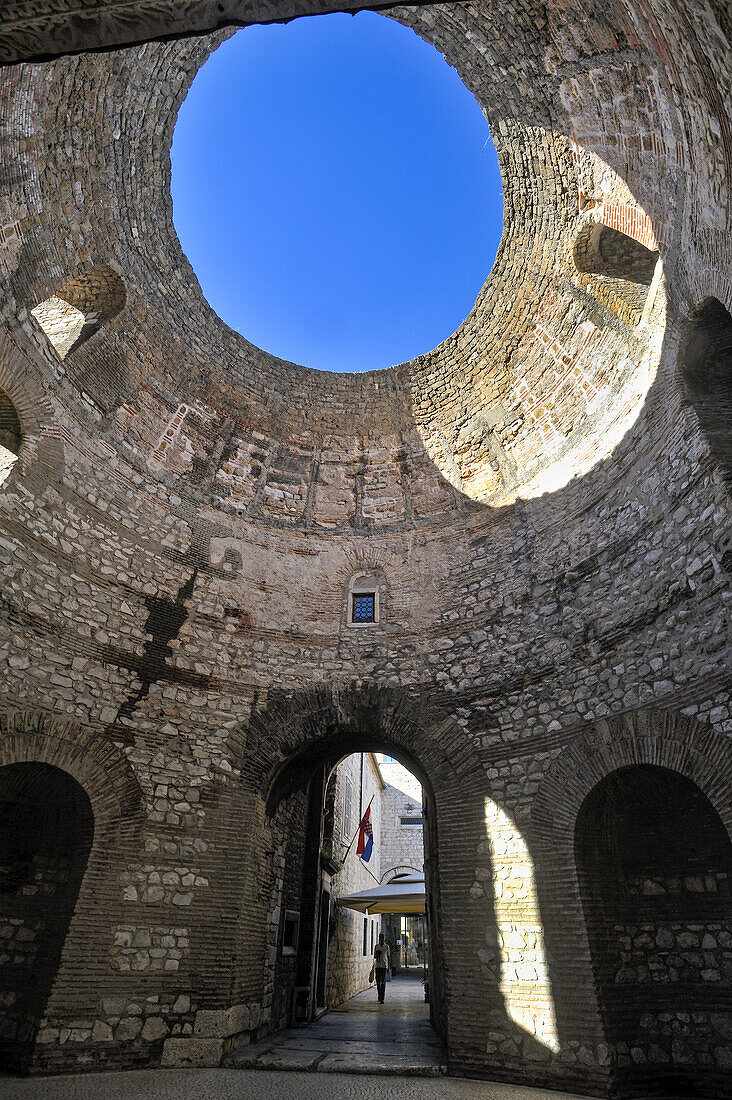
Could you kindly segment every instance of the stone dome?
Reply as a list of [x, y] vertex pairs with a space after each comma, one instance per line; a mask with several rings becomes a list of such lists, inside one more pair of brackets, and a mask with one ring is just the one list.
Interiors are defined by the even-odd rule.
[[[220, 34], [68, 58], [19, 74], [18, 94], [33, 86], [33, 133], [23, 135], [21, 160], [36, 159], [42, 170], [23, 176], [24, 201], [44, 208], [44, 224], [33, 232], [44, 261], [29, 266], [22, 256], [14, 278], [19, 299], [29, 311], [94, 262], [111, 263], [124, 282], [128, 299], [123, 319], [105, 327], [104, 338], [79, 348], [61, 371], [51, 351], [46, 371], [60, 378], [59, 396], [148, 478], [163, 478], [181, 493], [235, 516], [307, 530], [374, 532], [449, 521], [473, 502], [495, 507], [556, 490], [609, 456], [637, 418], [658, 367], [665, 322], [665, 288], [660, 264], [655, 278], [638, 281], [630, 262], [609, 274], [590, 262], [577, 267], [575, 243], [588, 228], [600, 227], [629, 239], [656, 264], [660, 220], [626, 156], [620, 173], [615, 144], [589, 146], [598, 126], [624, 134], [622, 108], [610, 83], [579, 98], [576, 76], [563, 71], [552, 42], [552, 15], [538, 37], [536, 23], [517, 17], [512, 36], [497, 32], [504, 15], [463, 4], [392, 12], [445, 53], [486, 113], [500, 158], [505, 194], [505, 228], [497, 259], [466, 322], [433, 352], [388, 370], [333, 377], [276, 359], [227, 328], [210, 310], [179, 244], [172, 223], [169, 152], [177, 111], [198, 67], [222, 39]], [[254, 489], [267, 470], [262, 494]]]

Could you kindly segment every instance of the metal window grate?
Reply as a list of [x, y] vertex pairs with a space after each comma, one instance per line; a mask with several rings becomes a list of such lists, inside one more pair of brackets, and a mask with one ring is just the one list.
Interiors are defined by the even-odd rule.
[[354, 593], [352, 597], [352, 622], [363, 623], [375, 622], [375, 593]]

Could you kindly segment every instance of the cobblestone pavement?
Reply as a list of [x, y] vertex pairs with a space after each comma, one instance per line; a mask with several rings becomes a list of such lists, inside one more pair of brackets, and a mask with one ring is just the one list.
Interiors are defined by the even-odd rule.
[[444, 1050], [429, 1022], [429, 1005], [425, 1003], [420, 970], [398, 977], [386, 986], [385, 1004], [378, 1004], [375, 987], [365, 990], [307, 1027], [288, 1029], [278, 1033], [253, 1046], [244, 1046], [233, 1051], [227, 1060], [227, 1066], [243, 1068], [306, 1070], [312, 1072], [344, 1072], [402, 1074], [436, 1076], [446, 1070]]
[[260, 1070], [210, 1069], [206, 1070], [149, 1070], [53, 1078], [19, 1079], [0, 1079], [0, 1097], [4, 1100], [111, 1100], [122, 1096], [126, 1100], [270, 1100], [280, 1100], [285, 1092], [289, 1100], [575, 1100], [570, 1094], [510, 1085], [444, 1077], [433, 1079], [341, 1074], [286, 1073]]

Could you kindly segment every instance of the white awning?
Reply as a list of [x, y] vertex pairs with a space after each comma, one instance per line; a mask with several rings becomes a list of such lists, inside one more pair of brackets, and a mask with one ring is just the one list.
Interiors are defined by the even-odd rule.
[[398, 877], [390, 883], [368, 890], [337, 898], [337, 904], [363, 913], [374, 914], [412, 914], [425, 912], [425, 880], [423, 875], [406, 875]]

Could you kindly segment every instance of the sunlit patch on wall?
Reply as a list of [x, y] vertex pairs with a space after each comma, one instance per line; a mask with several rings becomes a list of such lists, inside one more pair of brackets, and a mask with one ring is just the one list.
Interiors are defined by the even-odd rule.
[[555, 1009], [545, 950], [543, 926], [537, 897], [534, 864], [525, 840], [514, 822], [493, 800], [485, 798], [486, 834], [492, 866], [492, 887], [500, 962], [500, 991], [504, 999], [506, 1011], [512, 1021], [554, 1054], [560, 1050]]

